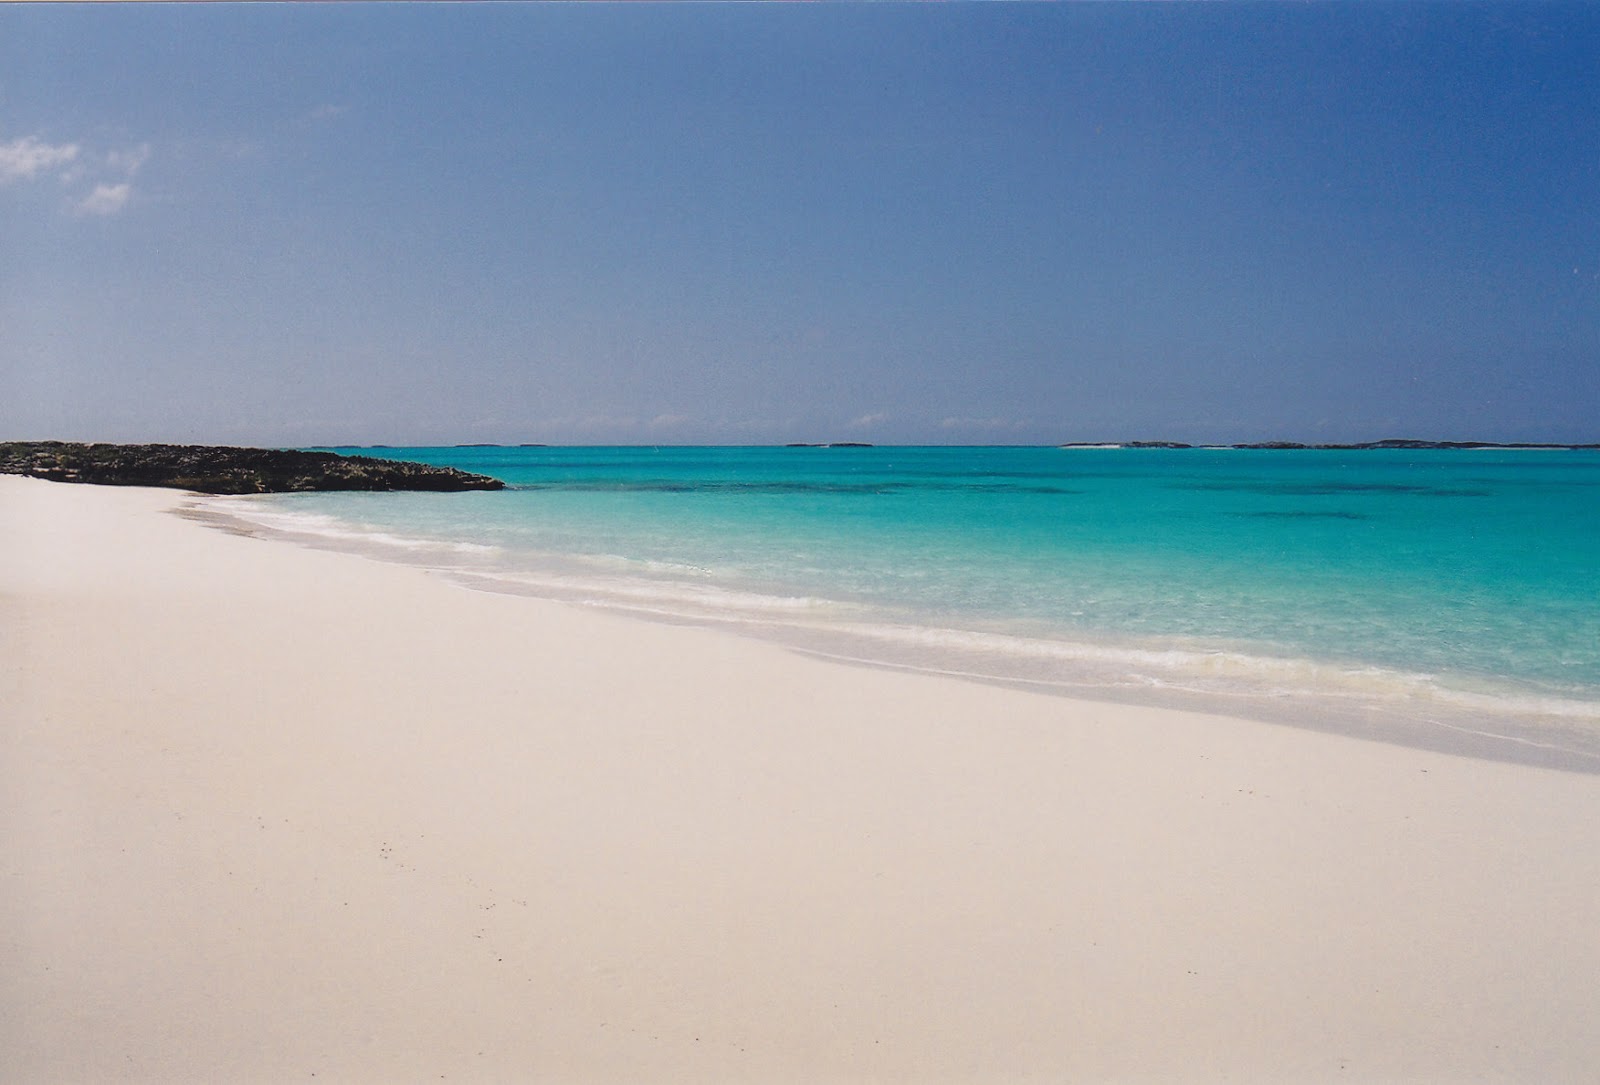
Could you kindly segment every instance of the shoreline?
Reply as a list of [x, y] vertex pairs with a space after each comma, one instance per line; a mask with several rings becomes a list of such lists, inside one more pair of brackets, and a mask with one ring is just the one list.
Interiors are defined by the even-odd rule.
[[182, 494], [0, 478], [0, 613], [3, 617], [5, 895], [0, 895], [0, 1076], [21, 1080], [561, 1080], [566, 1081], [1577, 1080], [1600, 1054], [1590, 1001], [1600, 953], [1592, 922], [1600, 881], [1600, 787], [1594, 777], [1425, 751], [1203, 713], [1101, 703], [824, 661], [718, 631], [662, 625], [550, 601], [466, 590], [417, 568], [227, 533], [171, 515]]
[[[1056, 639], [1004, 631], [911, 624], [898, 615], [874, 615], [861, 605], [802, 600], [860, 612], [851, 618], [751, 613], [749, 599], [737, 598], [730, 614], [726, 595], [743, 596], [739, 586], [710, 585], [720, 595], [713, 608], [657, 593], [669, 584], [567, 585], [568, 572], [536, 573], [522, 566], [479, 566], [474, 559], [494, 547], [339, 528], [330, 532], [296, 524], [292, 511], [237, 507], [232, 499], [198, 495], [179, 515], [224, 531], [421, 569], [475, 590], [582, 606], [638, 620], [736, 635], [834, 663], [961, 680], [1054, 697], [1139, 708], [1207, 713], [1444, 753], [1587, 774], [1600, 774], [1600, 705], [1503, 683], [1495, 693], [1450, 687], [1436, 677], [1363, 662], [1251, 654], [1248, 648]], [[1218, 666], [1257, 670], [1254, 687], [1234, 674], [1227, 689], [1211, 675]], [[1288, 668], [1321, 688], [1284, 689], [1276, 676]], [[1161, 657], [1178, 657], [1181, 661], [1153, 671]]]

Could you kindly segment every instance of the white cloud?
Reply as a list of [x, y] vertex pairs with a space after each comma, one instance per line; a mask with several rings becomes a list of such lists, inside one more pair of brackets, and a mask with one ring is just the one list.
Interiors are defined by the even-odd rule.
[[849, 426], [859, 428], [871, 426], [887, 420], [888, 414], [881, 412], [865, 414], [854, 419], [848, 423]]
[[112, 169], [121, 171], [129, 178], [135, 175], [149, 158], [151, 153], [151, 148], [148, 142], [126, 150], [108, 152], [107, 163]]
[[81, 147], [78, 143], [49, 144], [35, 136], [25, 136], [0, 144], [0, 185], [52, 176], [68, 194], [63, 209], [78, 216], [109, 216], [121, 211], [129, 204], [132, 194], [132, 181], [151, 157], [152, 149], [148, 142], [104, 152]]
[[0, 184], [16, 180], [30, 180], [42, 173], [51, 172], [74, 161], [78, 156], [80, 150], [77, 144], [46, 144], [31, 135], [5, 143], [0, 143]]
[[75, 208], [81, 215], [110, 215], [119, 212], [127, 203], [131, 194], [131, 185], [126, 182], [114, 185], [98, 184], [90, 194], [75, 204]]

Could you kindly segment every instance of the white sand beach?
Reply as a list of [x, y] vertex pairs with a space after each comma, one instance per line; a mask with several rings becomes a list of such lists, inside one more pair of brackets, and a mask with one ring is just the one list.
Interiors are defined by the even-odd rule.
[[646, 623], [569, 605], [471, 591], [419, 570], [222, 532], [168, 513], [189, 500], [178, 492], [72, 486], [4, 477], [0, 489], [0, 1079], [12, 1082], [486, 1082], [1593, 1081], [1600, 1063], [1600, 777], [1474, 760], [1223, 717], [1067, 700], [945, 679], [833, 664], [716, 632]]

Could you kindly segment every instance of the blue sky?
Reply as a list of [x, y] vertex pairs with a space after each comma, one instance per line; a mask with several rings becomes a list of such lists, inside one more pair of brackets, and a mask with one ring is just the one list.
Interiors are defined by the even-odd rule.
[[1360, 440], [1391, 436], [1600, 441], [1600, 4], [1211, 4], [1203, 5], [0, 5], [0, 437], [262, 443], [753, 443], [838, 440], [927, 443], [1042, 443], [1126, 438]]

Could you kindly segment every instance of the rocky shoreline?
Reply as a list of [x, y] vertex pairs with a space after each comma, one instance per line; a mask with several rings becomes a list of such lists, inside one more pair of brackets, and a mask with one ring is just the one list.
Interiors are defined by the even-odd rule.
[[0, 472], [64, 482], [174, 488], [210, 494], [242, 494], [317, 491], [407, 491], [450, 492], [503, 489], [503, 481], [451, 468], [318, 451], [158, 444], [89, 444], [49, 441], [41, 442], [0, 442]]

